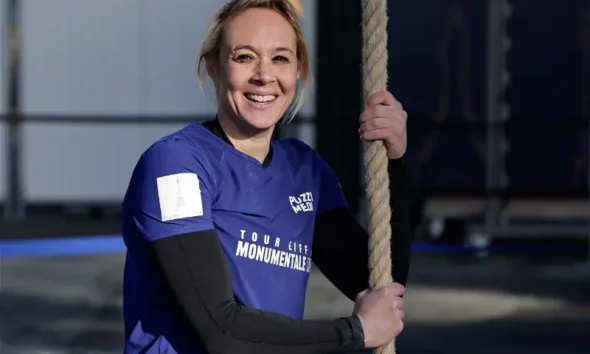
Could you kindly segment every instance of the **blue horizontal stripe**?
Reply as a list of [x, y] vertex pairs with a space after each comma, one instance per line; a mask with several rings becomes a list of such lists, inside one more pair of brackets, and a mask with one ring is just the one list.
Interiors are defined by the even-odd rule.
[[12, 240], [0, 241], [0, 257], [5, 258], [24, 258], [64, 256], [94, 255], [120, 253], [126, 251], [126, 247], [120, 235], [106, 235], [102, 236], [74, 237], [47, 239]]
[[[93, 255], [125, 253], [126, 247], [120, 235], [105, 235], [101, 236], [69, 237], [46, 239], [7, 240], [0, 242], [0, 258], [25, 258]], [[585, 252], [584, 247], [564, 247], [519, 245], [501, 246], [490, 246], [484, 250], [495, 253], [537, 253], [558, 254], [581, 253]], [[442, 254], [449, 253], [467, 253], [479, 250], [473, 246], [460, 244], [414, 243], [413, 252], [420, 253]]]

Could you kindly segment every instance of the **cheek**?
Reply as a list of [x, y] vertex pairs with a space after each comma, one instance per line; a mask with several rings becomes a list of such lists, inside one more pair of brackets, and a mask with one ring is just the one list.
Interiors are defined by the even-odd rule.
[[280, 80], [282, 89], [285, 93], [290, 94], [294, 94], [296, 87], [298, 76], [298, 74], [296, 70], [289, 70], [281, 74]]
[[225, 85], [224, 91], [240, 91], [248, 82], [250, 75], [247, 71], [242, 68], [241, 70], [237, 70], [230, 65], [226, 70], [224, 81]]

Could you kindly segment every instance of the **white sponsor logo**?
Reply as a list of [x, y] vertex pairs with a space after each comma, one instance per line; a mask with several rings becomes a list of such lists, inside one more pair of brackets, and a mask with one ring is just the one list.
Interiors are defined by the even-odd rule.
[[198, 175], [194, 173], [181, 173], [157, 178], [157, 183], [158, 195], [161, 212], [161, 220], [166, 221], [199, 216], [203, 216], [203, 207]]
[[296, 196], [289, 196], [289, 201], [291, 206], [295, 213], [304, 212], [310, 212], [314, 210], [313, 205], [313, 196], [311, 192], [306, 192]]

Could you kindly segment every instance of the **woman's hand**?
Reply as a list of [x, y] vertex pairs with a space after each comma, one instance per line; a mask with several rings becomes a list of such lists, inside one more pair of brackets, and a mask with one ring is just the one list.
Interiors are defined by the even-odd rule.
[[407, 114], [403, 109], [402, 105], [396, 100], [392, 94], [386, 91], [382, 91], [374, 94], [368, 98], [366, 107], [360, 116], [360, 121], [361, 125], [359, 131], [362, 140], [367, 141], [383, 140], [387, 150], [387, 156], [391, 159], [399, 159], [405, 154], [407, 146], [407, 133], [406, 126]]
[[392, 283], [386, 285], [363, 291], [357, 297], [355, 304], [353, 313], [360, 318], [365, 337], [365, 348], [377, 348], [387, 343], [402, 332], [404, 326], [403, 319], [405, 317], [403, 296], [405, 289], [400, 283]]

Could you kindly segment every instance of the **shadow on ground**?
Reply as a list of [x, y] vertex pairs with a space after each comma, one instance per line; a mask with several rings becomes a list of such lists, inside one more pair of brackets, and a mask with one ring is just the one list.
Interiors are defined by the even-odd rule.
[[579, 306], [590, 305], [590, 261], [582, 258], [569, 258], [547, 255], [521, 255], [496, 255], [481, 259], [477, 258], [472, 255], [417, 255], [412, 262], [409, 287], [420, 285], [434, 288], [439, 287], [460, 290], [501, 292], [513, 294], [524, 295], [563, 300]]
[[[400, 353], [439, 354], [590, 354], [590, 342], [586, 339], [590, 326], [590, 279], [563, 275], [568, 272], [545, 260], [491, 258], [483, 261], [431, 256], [416, 256], [408, 289], [407, 327], [397, 342]], [[121, 280], [124, 258], [120, 255], [106, 256], [3, 261], [1, 271], [0, 314], [0, 351], [4, 354], [64, 354], [68, 353], [105, 354], [121, 353], [123, 340], [120, 300]], [[306, 318], [326, 318], [349, 314], [353, 304], [340, 294], [318, 273], [313, 273], [310, 282]], [[540, 299], [533, 305], [521, 306], [519, 298], [529, 296]], [[465, 301], [462, 293], [483, 293], [481, 299]], [[458, 294], [443, 299], [441, 294], [446, 291]], [[545, 305], [545, 300], [550, 300], [559, 305]], [[469, 316], [462, 317], [461, 312], [470, 312]]]
[[28, 296], [21, 294], [12, 294], [5, 291], [0, 294], [0, 310], [3, 319], [0, 325], [0, 342], [9, 348], [13, 348], [11, 353], [0, 345], [1, 353], [29, 354], [29, 349], [42, 349], [49, 353], [121, 353], [123, 339], [121, 310], [119, 306], [94, 305], [80, 301], [59, 301], [54, 298], [48, 299], [41, 296]]

